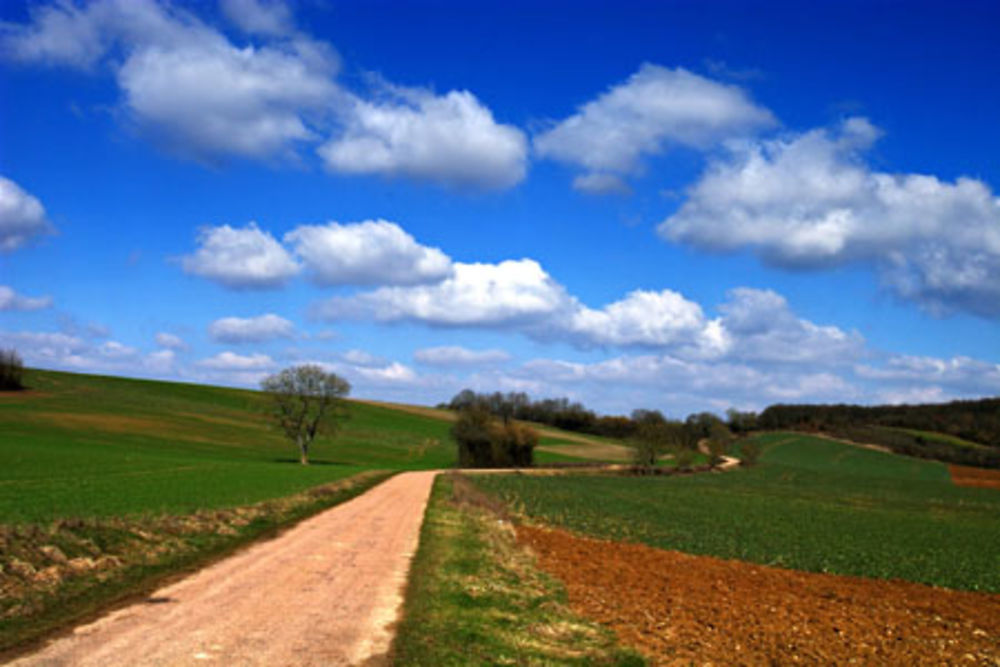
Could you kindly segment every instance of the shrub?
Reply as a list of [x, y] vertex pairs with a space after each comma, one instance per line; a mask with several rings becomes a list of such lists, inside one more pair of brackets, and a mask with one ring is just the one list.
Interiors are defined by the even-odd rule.
[[0, 350], [0, 390], [20, 390], [25, 388], [22, 382], [23, 376], [23, 361], [15, 349], [8, 350]]
[[481, 406], [473, 406], [468, 409], [462, 410], [451, 432], [458, 446], [459, 465], [463, 467], [480, 468], [503, 467], [527, 467], [533, 464], [533, 450], [539, 440], [535, 431], [525, 426], [512, 422], [501, 424], [494, 420], [489, 410]]
[[697, 454], [696, 450], [683, 446], [676, 446], [672, 451], [677, 470], [682, 471], [688, 471], [692, 469]]

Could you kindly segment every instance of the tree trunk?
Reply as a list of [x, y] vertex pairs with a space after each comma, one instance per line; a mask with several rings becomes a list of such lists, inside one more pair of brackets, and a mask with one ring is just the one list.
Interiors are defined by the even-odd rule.
[[305, 439], [300, 436], [298, 440], [298, 443], [300, 451], [300, 463], [303, 465], [309, 465], [308, 456], [308, 444]]

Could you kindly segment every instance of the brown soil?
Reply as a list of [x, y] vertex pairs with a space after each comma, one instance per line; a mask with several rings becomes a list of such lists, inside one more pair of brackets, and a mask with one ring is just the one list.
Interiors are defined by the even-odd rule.
[[979, 468], [956, 465], [949, 465], [949, 470], [953, 483], [958, 486], [989, 488], [1000, 490], [1000, 470]]
[[[186, 441], [214, 444], [242, 445], [240, 441], [221, 438], [216, 435], [208, 436], [201, 434], [188, 418], [174, 420], [101, 413], [41, 412], [33, 412], [25, 415], [26, 419], [70, 429], [87, 429], [100, 432], [130, 435], [153, 434], [160, 437], [172, 437]], [[238, 422], [232, 422], [243, 426], [259, 427], [253, 420]], [[204, 421], [213, 421], [202, 417], [198, 417]]]
[[359, 497], [302, 522], [274, 540], [261, 543], [158, 591], [143, 602], [114, 611], [96, 622], [76, 628], [71, 635], [55, 640], [41, 651], [11, 663], [15, 665], [189, 665], [205, 664], [246, 665], [339, 665], [375, 661], [388, 651], [410, 560], [416, 548], [424, 511], [436, 471], [400, 474]]
[[352, 399], [354, 402], [401, 411], [407, 413], [439, 420], [452, 422], [457, 420], [457, 416], [454, 412], [431, 407], [365, 399]]
[[169, 428], [169, 423], [154, 419], [112, 414], [53, 412], [37, 412], [27, 417], [51, 424], [65, 427], [78, 428], [88, 428], [106, 432], [136, 434], [147, 431], [156, 432]]
[[565, 582], [573, 610], [614, 629], [622, 643], [643, 651], [657, 664], [943, 664], [1000, 665], [1000, 595], [943, 590], [918, 584], [792, 571], [628, 544], [579, 537], [557, 530], [520, 525], [517, 537], [537, 554], [539, 566]]
[[[536, 450], [543, 451], [586, 459], [623, 462], [631, 461], [633, 457], [633, 450], [625, 446], [605, 443], [595, 443], [591, 444], [563, 445], [537, 445]], [[561, 434], [556, 437], [563, 438]]]

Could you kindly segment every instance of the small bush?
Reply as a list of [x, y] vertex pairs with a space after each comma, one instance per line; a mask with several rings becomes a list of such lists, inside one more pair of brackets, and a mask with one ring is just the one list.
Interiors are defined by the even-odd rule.
[[697, 455], [697, 451], [688, 447], [678, 446], [673, 449], [673, 457], [676, 465], [676, 469], [680, 471], [690, 471], [692, 468]]
[[500, 424], [495, 421], [488, 410], [479, 406], [474, 406], [461, 412], [459, 417], [452, 429], [452, 435], [458, 446], [459, 463], [460, 467], [481, 468], [510, 467], [527, 467], [533, 465], [533, 450], [539, 440], [535, 431], [527, 427], [511, 422]]
[[23, 380], [23, 361], [15, 349], [8, 350], [0, 350], [0, 390], [19, 390], [24, 389]]

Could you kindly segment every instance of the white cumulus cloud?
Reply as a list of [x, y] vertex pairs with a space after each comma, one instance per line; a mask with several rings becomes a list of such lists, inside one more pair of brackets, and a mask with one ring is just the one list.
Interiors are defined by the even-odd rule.
[[227, 317], [219, 319], [209, 325], [209, 334], [212, 339], [218, 342], [233, 343], [255, 343], [268, 341], [280, 338], [291, 338], [294, 334], [294, 325], [288, 320], [272, 313], [268, 313], [260, 316], [249, 318]]
[[157, 345], [168, 350], [183, 351], [189, 349], [186, 343], [180, 336], [166, 332], [158, 332], [155, 336], [155, 341]]
[[35, 237], [51, 232], [53, 228], [47, 218], [41, 202], [10, 179], [0, 176], [0, 252], [10, 252], [23, 246]]
[[267, 35], [285, 35], [293, 31], [293, 21], [290, 9], [282, 0], [220, 0], [220, 6], [229, 20], [246, 32]]
[[756, 249], [766, 261], [783, 267], [815, 269], [852, 262], [867, 262], [878, 267], [883, 283], [900, 297], [914, 301], [935, 312], [965, 311], [991, 318], [1000, 317], [1000, 200], [983, 181], [964, 177], [950, 183], [929, 175], [884, 173], [871, 170], [861, 157], [880, 134], [866, 119], [855, 118], [845, 121], [837, 131], [817, 130], [789, 138], [741, 144], [728, 159], [716, 160], [698, 182], [689, 189], [687, 201], [658, 227], [664, 239], [722, 251], [747, 247]]
[[355, 373], [368, 382], [374, 384], [407, 384], [415, 382], [419, 379], [416, 373], [410, 368], [398, 362], [393, 362], [383, 367], [359, 367], [354, 369]]
[[884, 383], [892, 383], [898, 385], [893, 391], [914, 390], [920, 389], [927, 390], [944, 387], [950, 389], [953, 393], [963, 395], [1000, 395], [1000, 363], [976, 359], [965, 356], [958, 356], [950, 358], [940, 358], [927, 356], [893, 355], [882, 366], [860, 365], [855, 369], [858, 376]]
[[302, 146], [318, 147], [318, 154], [330, 172], [404, 177], [459, 187], [498, 189], [513, 186], [525, 177], [528, 141], [518, 128], [495, 121], [492, 111], [467, 90], [453, 90], [440, 95], [418, 88], [404, 88], [384, 82], [359, 95], [337, 80], [341, 60], [333, 47], [297, 29], [288, 3], [264, 0], [221, 0], [222, 14], [243, 32], [244, 43], [237, 43], [180, 4], [150, 0], [95, 0], [82, 6], [65, 0], [32, 5], [29, 22], [0, 25], [0, 53], [8, 60], [75, 68], [98, 75], [109, 71], [119, 86], [122, 116], [169, 152], [212, 164], [233, 157], [273, 162], [302, 160]]
[[325, 285], [410, 285], [438, 282], [450, 275], [452, 268], [451, 260], [439, 249], [422, 245], [395, 223], [383, 220], [371, 220], [356, 223], [342, 224], [331, 222], [325, 225], [301, 226], [284, 236], [285, 242], [291, 244], [302, 259], [316, 282]]
[[[676, 356], [687, 359], [752, 361], [797, 364], [839, 364], [856, 362], [865, 353], [864, 339], [856, 332], [848, 332], [834, 326], [816, 324], [795, 315], [784, 298], [773, 291], [742, 288], [732, 290], [714, 318], [707, 314], [701, 305], [672, 290], [636, 290], [601, 308], [590, 307], [571, 294], [532, 259], [491, 264], [454, 263], [452, 276], [436, 284], [381, 288], [347, 297], [334, 297], [315, 306], [314, 314], [322, 319], [368, 319], [381, 322], [411, 321], [438, 327], [490, 328], [517, 331], [538, 341], [564, 341], [582, 348], [609, 347], [669, 350]], [[468, 362], [483, 361], [461, 349], [448, 347], [416, 352], [416, 359], [424, 363], [450, 363], [465, 358]]]
[[589, 173], [574, 183], [578, 189], [595, 193], [619, 192], [624, 184], [616, 175], [633, 173], [642, 167], [642, 157], [662, 153], [673, 145], [706, 148], [721, 141], [773, 125], [776, 120], [768, 110], [755, 104], [743, 89], [700, 76], [682, 68], [671, 69], [646, 63], [627, 80], [580, 107], [579, 111], [533, 139], [537, 155], [578, 166]]
[[370, 367], [387, 366], [386, 360], [382, 357], [360, 349], [352, 349], [346, 351], [339, 355], [340, 359], [353, 366], [364, 367]]
[[718, 308], [722, 315], [720, 322], [727, 344], [728, 357], [735, 359], [780, 363], [812, 364], [821, 362], [837, 364], [855, 361], [865, 353], [864, 338], [858, 332], [847, 332], [835, 326], [819, 325], [799, 317], [794, 313], [784, 297], [772, 290], [745, 288], [730, 289], [727, 301]]
[[570, 300], [564, 289], [532, 259], [504, 261], [498, 264], [481, 264], [453, 263], [453, 275], [436, 284], [407, 287], [385, 287], [351, 297], [335, 297], [317, 307], [317, 314], [326, 319], [349, 318], [369, 318], [384, 322], [411, 320], [439, 326], [471, 326], [504, 327], [536, 322], [564, 307]]
[[485, 365], [501, 363], [511, 359], [510, 354], [503, 350], [495, 349], [474, 350], [459, 346], [439, 346], [419, 349], [414, 352], [414, 359], [420, 363], [435, 366], [466, 366]]
[[224, 351], [214, 356], [200, 360], [198, 366], [208, 369], [219, 371], [262, 371], [274, 368], [276, 364], [270, 356], [260, 353], [245, 355], [236, 354], [230, 351]]
[[507, 188], [520, 182], [526, 176], [527, 140], [518, 128], [496, 122], [491, 111], [469, 91], [451, 91], [441, 96], [419, 89], [384, 86], [384, 99], [370, 101], [355, 97], [345, 128], [318, 149], [328, 169], [338, 173], [401, 176], [448, 185], [488, 189]]
[[52, 305], [52, 298], [48, 296], [42, 297], [27, 297], [19, 294], [11, 287], [4, 285], [0, 285], [0, 311], [30, 311], [48, 308]]
[[614, 174], [594, 172], [576, 176], [572, 182], [573, 188], [579, 191], [591, 194], [602, 195], [609, 195], [613, 194], [624, 195], [632, 194], [632, 190], [622, 177]]
[[598, 310], [579, 305], [563, 326], [571, 334], [590, 344], [604, 345], [661, 347], [680, 344], [687, 345], [700, 343], [710, 348], [720, 347], [723, 343], [717, 330], [706, 318], [700, 305], [671, 290], [663, 290], [658, 292], [637, 290], [630, 293], [624, 298]]
[[242, 289], [266, 289], [280, 287], [299, 271], [300, 267], [284, 247], [268, 232], [261, 230], [252, 222], [244, 228], [234, 228], [228, 225], [204, 228], [199, 232], [198, 239], [199, 247], [195, 253], [181, 258], [181, 266], [185, 272], [215, 281], [229, 288]]
[[[94, 70], [104, 64], [114, 75], [122, 92], [122, 103], [128, 118], [169, 150], [202, 159], [236, 156], [262, 159], [293, 155], [295, 142], [314, 139], [309, 116], [323, 111], [339, 92], [333, 78], [339, 65], [331, 48], [303, 37], [240, 47], [190, 13], [171, 4], [144, 0], [98, 0], [80, 8], [69, 2], [37, 6], [28, 25], [6, 24], [2, 36], [3, 51], [18, 60]], [[244, 2], [249, 7], [262, 5]]]

